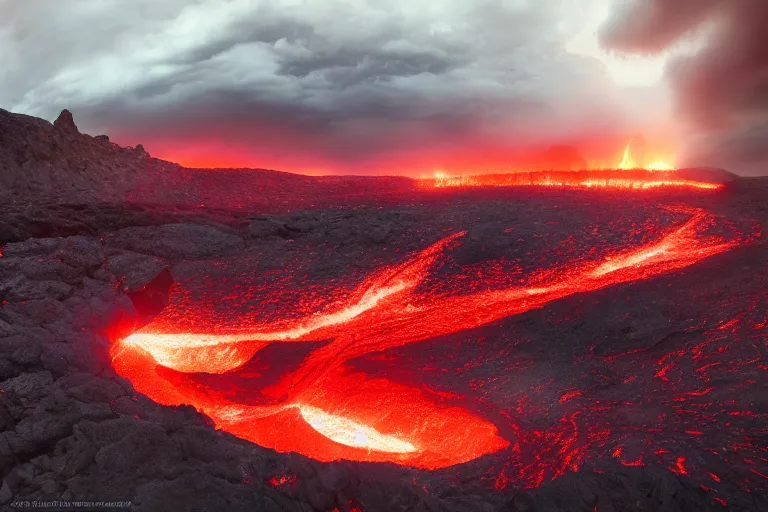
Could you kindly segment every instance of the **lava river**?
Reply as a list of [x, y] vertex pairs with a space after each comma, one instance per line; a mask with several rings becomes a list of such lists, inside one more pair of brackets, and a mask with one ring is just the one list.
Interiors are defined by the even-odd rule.
[[[446, 406], [423, 388], [407, 386], [384, 377], [355, 370], [349, 362], [363, 356], [473, 328], [543, 306], [561, 298], [633, 281], [644, 280], [683, 268], [747, 242], [749, 238], [741, 236], [727, 238], [708, 231], [719, 219], [701, 209], [677, 210], [687, 218], [664, 229], [650, 242], [626, 249], [607, 247], [599, 261], [577, 261], [530, 273], [523, 284], [503, 276], [480, 291], [461, 292], [462, 283], [442, 283], [455, 293], [433, 293], [423, 286], [449, 248], [461, 245], [464, 232], [453, 233], [396, 264], [379, 269], [333, 305], [298, 317], [294, 315], [268, 322], [249, 321], [220, 328], [181, 329], [160, 318], [113, 344], [110, 355], [115, 369], [134, 384], [134, 388], [162, 405], [190, 404], [213, 419], [217, 427], [260, 445], [284, 452], [297, 452], [319, 460], [387, 461], [414, 467], [436, 469], [463, 463], [520, 443], [525, 434], [502, 435], [493, 422], [458, 405]], [[314, 347], [292, 371], [287, 370], [269, 385], [254, 384], [249, 401], [204, 385], [193, 377], [203, 374], [234, 374], [268, 345], [294, 343], [304, 346], [313, 341]], [[195, 310], [180, 312], [194, 322]]]

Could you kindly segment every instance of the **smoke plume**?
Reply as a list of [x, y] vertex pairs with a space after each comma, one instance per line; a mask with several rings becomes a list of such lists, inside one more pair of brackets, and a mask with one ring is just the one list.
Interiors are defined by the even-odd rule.
[[703, 44], [672, 59], [666, 72], [674, 88], [677, 107], [682, 118], [688, 125], [691, 135], [683, 160], [687, 165], [712, 165], [726, 168], [744, 174], [768, 174], [768, 0], [631, 0], [618, 6], [613, 17], [601, 31], [601, 43], [607, 49], [629, 53], [654, 54], [673, 49], [681, 43], [702, 40]]

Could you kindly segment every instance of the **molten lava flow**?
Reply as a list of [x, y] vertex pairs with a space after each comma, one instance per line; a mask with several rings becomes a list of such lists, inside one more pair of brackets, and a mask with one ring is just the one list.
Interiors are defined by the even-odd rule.
[[419, 256], [391, 269], [385, 269], [366, 280], [353, 295], [345, 306], [331, 313], [315, 315], [297, 321], [272, 323], [260, 326], [253, 326], [226, 334], [184, 333], [174, 333], [156, 332], [149, 328], [129, 336], [122, 342], [124, 346], [136, 346], [149, 353], [161, 365], [181, 372], [194, 372], [221, 373], [233, 370], [247, 361], [264, 346], [276, 341], [302, 341], [322, 339], [327, 328], [347, 323], [395, 295], [406, 295], [421, 281], [429, 266], [433, 264], [442, 249], [464, 233], [457, 233], [442, 240], [421, 252]]
[[[115, 370], [133, 383], [136, 390], [165, 405], [191, 404], [212, 418], [220, 429], [278, 451], [295, 451], [322, 461], [345, 459], [364, 461], [389, 461], [422, 468], [439, 468], [465, 462], [509, 446], [492, 423], [460, 407], [445, 407], [424, 391], [352, 370], [347, 363], [364, 355], [468, 329], [540, 307], [556, 299], [625, 282], [649, 278], [687, 266], [731, 248], [740, 243], [702, 234], [716, 219], [702, 210], [686, 209], [690, 219], [660, 235], [656, 241], [631, 250], [615, 252], [596, 262], [576, 262], [532, 275], [525, 286], [501, 281], [498, 288], [473, 293], [433, 296], [419, 288], [430, 276], [429, 270], [449, 245], [458, 243], [463, 233], [452, 234], [398, 265], [385, 268], [366, 279], [337, 309], [269, 324], [246, 325], [217, 332], [179, 332], [157, 321], [113, 344], [111, 354]], [[223, 373], [236, 370], [268, 344], [332, 340], [311, 352], [295, 371], [284, 375], [276, 384], [261, 390], [257, 405], [236, 402], [219, 392], [201, 386], [186, 376], [199, 373]]]
[[521, 187], [528, 186], [562, 188], [632, 190], [647, 190], [665, 188], [682, 188], [698, 190], [716, 190], [722, 188], [721, 184], [681, 179], [672, 171], [655, 171], [638, 169], [623, 171], [600, 170], [586, 171], [544, 171], [464, 176], [449, 176], [445, 174], [439, 174], [434, 178], [420, 180], [424, 186], [437, 188], [456, 187]]
[[395, 453], [406, 453], [418, 451], [411, 443], [403, 441], [391, 436], [384, 435], [372, 428], [355, 422], [347, 418], [335, 416], [315, 407], [298, 405], [302, 418], [317, 431], [333, 441], [351, 447], [365, 448], [376, 451]]

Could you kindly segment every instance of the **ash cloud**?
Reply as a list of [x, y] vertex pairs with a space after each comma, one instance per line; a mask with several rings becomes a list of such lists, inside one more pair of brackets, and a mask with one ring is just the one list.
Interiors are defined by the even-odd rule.
[[733, 171], [748, 174], [768, 174], [768, 2], [763, 0], [634, 0], [617, 9], [613, 18], [602, 30], [601, 41], [606, 48], [630, 53], [659, 53], [687, 39], [699, 37], [705, 41], [696, 51], [677, 57], [669, 63], [667, 74], [673, 85], [679, 112], [690, 125], [693, 134], [685, 159], [690, 164], [726, 167]]

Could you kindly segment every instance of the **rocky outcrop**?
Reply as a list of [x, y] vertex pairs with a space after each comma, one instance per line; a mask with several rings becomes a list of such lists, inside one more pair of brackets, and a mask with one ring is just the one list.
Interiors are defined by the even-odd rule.
[[74, 121], [72, 113], [68, 110], [64, 109], [60, 114], [53, 124], [56, 129], [62, 132], [74, 135], [78, 135], [79, 131]]
[[172, 169], [179, 166], [151, 158], [144, 150], [138, 151], [120, 147], [101, 138], [97, 139], [79, 132], [72, 115], [68, 110], [64, 110], [52, 124], [44, 120], [10, 112], [0, 109], [0, 196], [29, 196], [38, 197], [51, 195], [59, 198], [118, 201], [124, 201], [140, 180], [147, 178], [162, 169]]
[[414, 190], [415, 181], [405, 178], [350, 178], [342, 179], [302, 176], [283, 172], [254, 169], [190, 169], [152, 157], [141, 143], [131, 147], [120, 147], [103, 134], [93, 137], [79, 132], [71, 113], [65, 109], [53, 123], [26, 115], [16, 114], [0, 109], [0, 203], [14, 199], [27, 198], [30, 203], [44, 198], [71, 203], [95, 201], [183, 207], [187, 209], [212, 209], [270, 213], [353, 203], [359, 203], [363, 192], [376, 192], [383, 198]]

